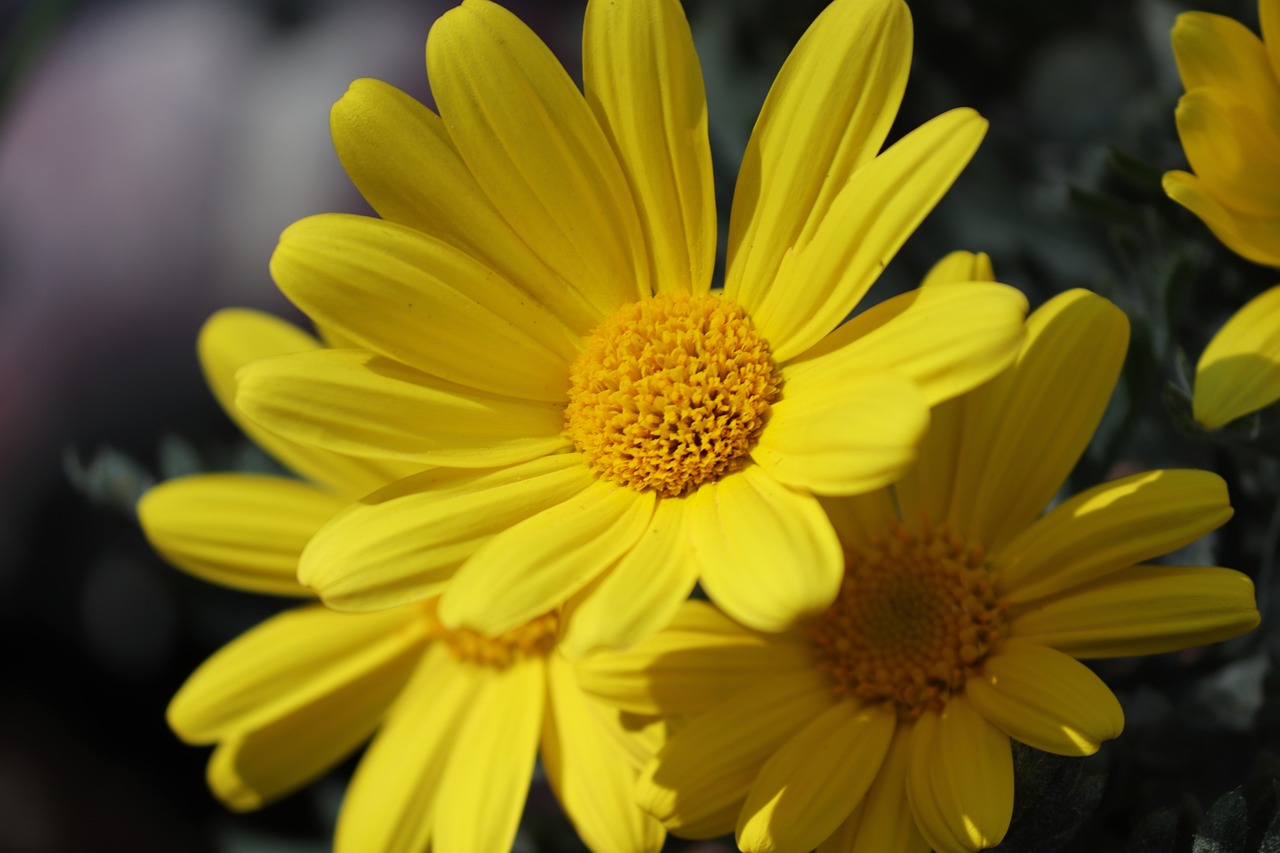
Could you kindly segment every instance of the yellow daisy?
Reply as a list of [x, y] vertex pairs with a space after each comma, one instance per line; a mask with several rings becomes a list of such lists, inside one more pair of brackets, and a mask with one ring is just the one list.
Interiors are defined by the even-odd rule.
[[1178, 132], [1194, 175], [1180, 170], [1166, 173], [1163, 183], [1167, 195], [1199, 217], [1228, 248], [1253, 262], [1280, 267], [1280, 0], [1259, 0], [1262, 39], [1234, 19], [1201, 11], [1180, 14], [1172, 32], [1173, 49], [1185, 90], [1176, 110]]
[[893, 481], [913, 461], [931, 406], [985, 381], [1011, 361], [1021, 337], [1025, 298], [1002, 284], [972, 283], [890, 299], [836, 330], [974, 153], [987, 123], [970, 109], [957, 109], [931, 120], [879, 154], [902, 96], [910, 62], [911, 21], [903, 0], [836, 0], [802, 38], [776, 79], [746, 150], [731, 211], [724, 292], [710, 290], [716, 235], [704, 88], [689, 29], [676, 0], [590, 0], [584, 25], [584, 95], [530, 29], [487, 0], [468, 0], [434, 23], [427, 44], [427, 64], [439, 116], [383, 83], [358, 80], [332, 110], [334, 141], [347, 172], [381, 218], [328, 215], [301, 220], [285, 232], [270, 265], [279, 287], [317, 322], [360, 349], [314, 352], [256, 363], [242, 372], [238, 406], [277, 434], [355, 456], [446, 466], [391, 486], [344, 511], [312, 540], [301, 558], [300, 580], [338, 610], [373, 610], [441, 594], [442, 621], [496, 635], [564, 603], [562, 648], [572, 655], [631, 642], [665, 625], [699, 578], [719, 605], [753, 627], [776, 631], [828, 605], [840, 587], [839, 543], [815, 495], [861, 493]]
[[[197, 669], [175, 696], [167, 712], [170, 725], [186, 742], [216, 745], [208, 769], [209, 785], [234, 810], [255, 809], [315, 779], [374, 736], [352, 780], [340, 812], [335, 846], [338, 851], [504, 851], [512, 845], [539, 750], [551, 785], [586, 843], [594, 850], [657, 851], [663, 844], [664, 830], [634, 804], [632, 793], [637, 772], [652, 747], [623, 731], [617, 713], [580, 689], [574, 665], [555, 654], [556, 616], [548, 613], [493, 639], [441, 627], [431, 600], [370, 614], [340, 614], [314, 604], [286, 611], [237, 638]], [[258, 592], [311, 597], [296, 579], [296, 563], [307, 540], [341, 508], [368, 489], [406, 475], [408, 463], [373, 462], [292, 444], [245, 424], [232, 404], [235, 371], [257, 358], [321, 348], [319, 342], [289, 325], [254, 312], [229, 311], [213, 316], [201, 333], [199, 348], [206, 374], [221, 403], [263, 446], [312, 482], [244, 474], [201, 475], [163, 483], [145, 494], [138, 507], [144, 530], [159, 552], [182, 569], [225, 585]]]
[[1280, 286], [1276, 286], [1257, 296], [1237, 312], [1214, 336], [1197, 362], [1193, 400], [1193, 415], [1207, 429], [1215, 429], [1229, 422], [1280, 400]]
[[1052, 299], [1028, 320], [1028, 338], [1015, 365], [991, 383], [938, 409], [918, 465], [894, 488], [826, 502], [843, 544], [845, 572], [839, 597], [822, 615], [791, 631], [765, 635], [740, 627], [703, 602], [687, 602], [670, 628], [625, 652], [588, 663], [583, 682], [631, 711], [693, 716], [668, 741], [640, 778], [638, 799], [675, 834], [702, 838], [735, 831], [741, 850], [882, 853], [974, 851], [1000, 843], [1011, 818], [1014, 793], [1010, 738], [1059, 755], [1088, 755], [1122, 730], [1122, 708], [1102, 681], [1077, 659], [1156, 653], [1225, 639], [1252, 629], [1260, 621], [1249, 578], [1224, 568], [1145, 565], [1140, 562], [1174, 550], [1224, 523], [1231, 515], [1224, 483], [1212, 473], [1189, 470], [1150, 471], [1096, 486], [1041, 513], [1081, 454], [1110, 396], [1127, 346], [1128, 322], [1112, 304], [1082, 290]]

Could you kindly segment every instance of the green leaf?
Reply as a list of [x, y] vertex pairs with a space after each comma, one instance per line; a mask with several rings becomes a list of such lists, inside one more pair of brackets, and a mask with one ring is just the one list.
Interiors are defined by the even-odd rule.
[[1192, 853], [1247, 853], [1248, 808], [1242, 790], [1238, 788], [1221, 796], [1211, 807], [1202, 822], [1193, 844]]

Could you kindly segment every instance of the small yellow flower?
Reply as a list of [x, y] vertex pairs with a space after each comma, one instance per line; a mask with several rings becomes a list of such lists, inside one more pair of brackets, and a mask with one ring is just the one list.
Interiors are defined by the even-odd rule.
[[1238, 311], [1214, 336], [1197, 362], [1193, 402], [1193, 417], [1208, 429], [1216, 429], [1239, 417], [1251, 413], [1280, 400], [1280, 286], [1276, 286], [1257, 296]]
[[283, 436], [356, 456], [444, 466], [364, 498], [320, 531], [303, 553], [299, 578], [335, 609], [374, 610], [440, 594], [443, 622], [494, 635], [563, 604], [563, 648], [571, 655], [633, 642], [666, 624], [698, 580], [722, 607], [757, 629], [778, 630], [829, 605], [840, 585], [840, 547], [815, 495], [860, 493], [892, 482], [913, 460], [932, 405], [973, 388], [1009, 363], [1021, 338], [1025, 299], [1010, 287], [979, 282], [893, 298], [837, 328], [974, 153], [987, 123], [970, 109], [948, 111], [880, 153], [905, 88], [911, 53], [911, 19], [902, 0], [836, 0], [808, 30], [779, 74], [746, 150], [729, 221], [725, 289], [711, 291], [716, 229], [704, 88], [689, 28], [676, 0], [590, 0], [584, 32], [584, 93], [540, 41], [509, 12], [485, 0], [467, 0], [431, 27], [426, 62], [439, 115], [384, 84], [358, 80], [334, 108], [331, 125], [341, 162], [381, 219], [326, 214], [289, 227], [271, 262], [280, 289], [319, 323], [360, 349], [323, 351], [260, 362], [242, 371], [238, 404], [261, 425]]
[[[825, 501], [842, 542], [845, 570], [840, 595], [823, 614], [790, 632], [763, 635], [740, 627], [703, 602], [688, 602], [669, 628], [625, 652], [585, 664], [584, 683], [633, 712], [690, 716], [640, 777], [640, 802], [676, 834], [702, 839], [735, 830], [742, 850], [883, 853], [974, 851], [1000, 843], [1011, 819], [1014, 791], [1010, 738], [1061, 755], [1087, 755], [1121, 732], [1124, 717], [1112, 692], [1079, 659], [1156, 653], [1230, 638], [1256, 627], [1259, 620], [1250, 579], [1232, 569], [1147, 565], [1142, 562], [1177, 549], [1224, 523], [1232, 515], [1223, 481], [1212, 473], [1188, 470], [1150, 471], [1096, 486], [1041, 513], [1085, 448], [1109, 398], [1127, 347], [1128, 321], [1109, 301], [1075, 290], [1051, 300], [1028, 319], [1028, 338], [1014, 366], [990, 383], [937, 409], [917, 466], [894, 488]], [[964, 267], [963, 258], [951, 258], [927, 289]]]
[[[663, 829], [635, 806], [631, 791], [644, 758], [653, 748], [645, 734], [625, 734], [617, 713], [580, 689], [575, 667], [554, 653], [557, 616], [547, 613], [492, 639], [442, 627], [431, 600], [370, 614], [341, 614], [310, 604], [277, 615], [231, 642], [196, 670], [175, 696], [167, 712], [170, 725], [186, 742], [216, 745], [208, 769], [209, 786], [234, 810], [256, 809], [322, 775], [373, 736], [341, 807], [335, 848], [352, 853], [430, 849], [441, 851], [507, 850], [512, 845], [538, 751], [551, 784], [586, 843], [594, 850], [655, 851], [662, 846]], [[138, 509], [145, 532], [160, 553], [195, 575], [232, 587], [289, 596], [311, 597], [296, 579], [296, 564], [307, 540], [350, 500], [419, 466], [413, 463], [364, 460], [293, 444], [246, 424], [232, 404], [236, 370], [259, 358], [320, 349], [319, 341], [280, 321], [253, 312], [228, 310], [212, 317], [201, 333], [199, 350], [208, 380], [228, 413], [270, 452], [311, 481], [242, 474], [204, 475], [165, 482], [145, 494]]]
[[1172, 34], [1173, 49], [1185, 90], [1176, 110], [1177, 130], [1194, 174], [1182, 171], [1167, 172], [1163, 182], [1166, 193], [1201, 219], [1228, 248], [1253, 262], [1280, 267], [1280, 0], [1258, 0], [1263, 35], [1261, 39], [1236, 20], [1211, 13], [1189, 12], [1179, 15]]

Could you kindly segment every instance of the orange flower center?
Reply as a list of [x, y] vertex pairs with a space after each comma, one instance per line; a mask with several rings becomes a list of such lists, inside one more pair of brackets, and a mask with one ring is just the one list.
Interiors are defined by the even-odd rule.
[[428, 634], [431, 638], [445, 643], [457, 659], [497, 669], [505, 669], [520, 660], [548, 655], [554, 649], [558, 630], [558, 616], [554, 613], [545, 614], [498, 636], [488, 637], [466, 628], [448, 629], [441, 624], [436, 613], [436, 599], [427, 604]]
[[564, 430], [598, 476], [639, 491], [652, 490], [664, 497], [676, 497], [742, 468], [762, 432], [781, 385], [781, 376], [764, 339], [756, 332], [742, 307], [716, 295], [661, 294], [624, 307], [593, 330], [573, 368]]
[[896, 524], [890, 535], [863, 547], [846, 549], [845, 577], [836, 601], [807, 630], [815, 646], [819, 667], [831, 677], [835, 694], [892, 703], [902, 719], [916, 719], [926, 710], [939, 710], [982, 665], [1007, 633], [1006, 603], [995, 596], [990, 568], [981, 545], [968, 543], [945, 526], [935, 529], [925, 520], [914, 530]]

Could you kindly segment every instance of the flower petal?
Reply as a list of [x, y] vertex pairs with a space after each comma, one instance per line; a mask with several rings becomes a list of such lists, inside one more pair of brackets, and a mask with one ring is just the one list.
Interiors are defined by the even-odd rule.
[[1280, 400], [1280, 286], [1276, 286], [1255, 297], [1230, 318], [1214, 336], [1197, 363], [1193, 407], [1195, 418], [1208, 429], [1215, 429], [1237, 418]]
[[1189, 210], [1205, 223], [1218, 240], [1234, 252], [1253, 262], [1269, 266], [1280, 267], [1280, 217], [1251, 217], [1227, 208], [1213, 196], [1204, 182], [1190, 173], [1179, 171], [1166, 172], [1162, 181], [1164, 191], [1171, 199]]
[[658, 851], [666, 835], [662, 825], [638, 807], [634, 794], [637, 773], [605, 728], [616, 724], [578, 685], [573, 665], [553, 654], [548, 659], [548, 708], [543, 724], [541, 756], [548, 780], [582, 839], [593, 850]]
[[1003, 598], [1013, 604], [1053, 594], [1139, 562], [1177, 550], [1225, 523], [1232, 515], [1225, 482], [1217, 475], [1206, 471], [1173, 469], [1140, 473], [1096, 486], [1055, 507], [1000, 551], [997, 588]]
[[578, 663], [578, 679], [583, 689], [629, 712], [674, 717], [701, 713], [732, 695], [773, 678], [812, 667], [812, 648], [805, 639], [795, 633], [761, 634], [745, 629], [704, 601], [686, 601], [667, 628], [632, 647], [589, 657]]
[[1012, 815], [1014, 792], [1012, 753], [1009, 738], [975, 711], [963, 695], [949, 700], [942, 714], [927, 712], [917, 721], [912, 735], [911, 754], [907, 777], [907, 793], [917, 826], [934, 850], [943, 853], [979, 850], [999, 844], [1007, 831]]
[[822, 497], [820, 501], [842, 544], [868, 543], [877, 536], [883, 536], [899, 520], [892, 489], [886, 488], [860, 495], [839, 497]]
[[678, 499], [658, 500], [648, 528], [633, 547], [623, 555], [617, 564], [593, 581], [567, 603], [561, 615], [559, 649], [568, 658], [577, 659], [601, 648], [628, 647], [668, 625], [697, 582], [698, 565], [688, 544], [683, 502]]
[[977, 282], [955, 283], [942, 287], [935, 286], [913, 290], [887, 300], [852, 318], [788, 367], [797, 371], [809, 365], [844, 371], [868, 370], [873, 367], [888, 368], [915, 381], [931, 406], [964, 393], [992, 378], [1012, 363], [1022, 343], [1027, 301], [1020, 291], [1004, 285]]
[[746, 691], [692, 719], [669, 740], [655, 760], [642, 773], [637, 786], [637, 802], [670, 829], [687, 838], [712, 838], [733, 830], [741, 806], [766, 760], [799, 729], [821, 715], [837, 701], [813, 667], [759, 683], [756, 690]]
[[242, 309], [226, 309], [213, 314], [201, 328], [197, 343], [198, 354], [206, 379], [224, 410], [253, 441], [291, 470], [318, 484], [330, 487], [350, 497], [358, 496], [411, 473], [419, 467], [392, 460], [362, 460], [295, 443], [264, 430], [244, 415], [235, 405], [237, 372], [246, 365], [259, 359], [293, 353], [313, 351], [321, 346], [319, 341], [291, 324], [265, 313]]
[[1124, 716], [1119, 702], [1098, 676], [1073, 658], [1042, 645], [1012, 639], [985, 662], [981, 674], [970, 676], [965, 685], [965, 694], [978, 712], [1013, 738], [1034, 748], [1059, 755], [1085, 756], [1095, 753], [1102, 742], [1119, 736], [1123, 728]]
[[450, 628], [467, 627], [489, 635], [500, 634], [561, 605], [632, 548], [649, 527], [656, 498], [652, 492], [640, 493], [602, 481], [595, 481], [581, 492], [518, 523], [494, 537], [460, 568], [441, 600], [440, 618]]
[[578, 89], [547, 47], [510, 12], [486, 0], [468, 0], [440, 17], [432, 27], [427, 41], [427, 63], [431, 85], [445, 125], [472, 173], [521, 239], [604, 315], [652, 291], [647, 254], [634, 200], [613, 149]]
[[832, 201], [821, 222], [784, 257], [775, 278], [749, 298], [737, 298], [771, 346], [775, 358], [782, 362], [804, 353], [837, 326], [857, 304], [909, 236], [943, 196], [975, 152], [987, 128], [987, 121], [972, 110], [964, 108], [949, 111], [920, 126], [852, 175]]
[[384, 853], [416, 853], [431, 847], [434, 825], [438, 817], [440, 793], [448, 786], [445, 770], [450, 754], [456, 751], [459, 727], [469, 718], [484, 684], [479, 671], [456, 662], [445, 643], [433, 644], [355, 771], [340, 810], [335, 839], [335, 853], [365, 853], [371, 849]]
[[272, 277], [288, 297], [319, 323], [333, 328], [365, 348], [445, 379], [485, 391], [525, 399], [559, 402], [565, 400], [569, 362], [576, 356], [577, 336], [525, 293], [456, 248], [408, 228], [372, 218], [340, 214], [325, 214], [302, 219], [286, 229], [271, 260]]
[[816, 498], [790, 490], [755, 465], [701, 488], [687, 499], [690, 537], [702, 571], [702, 584], [709, 597], [730, 616], [748, 627], [764, 631], [780, 631], [828, 606], [837, 595], [843, 572], [843, 557], [837, 539]]
[[1155, 654], [1218, 642], [1249, 632], [1260, 623], [1252, 582], [1247, 576], [1230, 569], [1195, 567], [1137, 566], [1127, 571], [1100, 579], [1048, 601], [1036, 603], [1015, 617], [1010, 628], [1013, 636], [1060, 650], [1076, 658], [1104, 658]]
[[379, 692], [389, 702], [408, 673], [407, 668], [420, 652], [425, 636], [421, 612], [412, 609], [357, 616], [334, 613], [316, 605], [287, 611], [258, 625], [215, 653], [191, 675], [171, 701], [167, 714], [170, 726], [185, 742], [208, 743], [261, 727], [298, 712], [303, 707], [338, 694], [349, 701], [352, 685]]
[[881, 767], [860, 806], [828, 840], [818, 847], [817, 853], [929, 853], [929, 845], [917, 828], [906, 796], [906, 781], [910, 758], [912, 725], [900, 723], [896, 726], [891, 744]]
[[583, 42], [583, 82], [587, 102], [616, 151], [638, 207], [657, 291], [707, 292], [715, 260], [716, 225], [713, 177], [707, 126], [707, 106], [701, 70], [689, 28], [680, 4], [674, 0], [595, 1], [587, 5]]
[[893, 709], [882, 706], [862, 706], [847, 700], [836, 705], [805, 725], [780, 747], [765, 764], [753, 784], [738, 821], [737, 840], [740, 849], [752, 853], [780, 850], [809, 851], [831, 835], [859, 804], [878, 773], [893, 738], [897, 717]]
[[481, 687], [451, 736], [455, 740], [437, 797], [433, 849], [441, 851], [495, 851], [511, 849], [525, 802], [535, 762], [546, 693], [546, 662], [539, 658], [520, 661], [503, 670], [483, 673]]
[[915, 383], [891, 370], [851, 370], [824, 363], [793, 372], [784, 368], [784, 397], [772, 406], [769, 420], [750, 456], [775, 480], [793, 488], [829, 495], [858, 494], [890, 484], [914, 461], [917, 447], [928, 425], [928, 405]]
[[950, 519], [957, 530], [995, 552], [1031, 522], [1054, 495], [1085, 449], [1104, 411], [1121, 368], [1128, 342], [1128, 322], [1123, 312], [1104, 299], [1084, 290], [1071, 290], [1048, 301], [1028, 319], [1026, 340], [1015, 365], [965, 398], [962, 442], [956, 449], [954, 491], [949, 506]]
[[281, 477], [240, 474], [207, 474], [166, 481], [149, 490], [138, 503], [139, 522], [152, 545], [164, 558], [180, 568], [205, 580], [245, 591], [278, 595], [309, 596], [309, 592], [297, 582], [298, 559], [308, 540], [345, 505], [345, 501], [315, 487]]
[[965, 251], [953, 251], [934, 264], [920, 284], [922, 288], [930, 288], [946, 284], [970, 282], [992, 282], [996, 281], [990, 257], [985, 252], [973, 253]]
[[907, 6], [899, 0], [839, 0], [828, 5], [798, 41], [773, 84], [748, 143], [735, 188], [729, 233], [725, 294], [745, 305], [758, 305], [792, 247], [805, 243], [827, 216], [835, 197], [853, 175], [876, 155], [890, 130], [905, 88], [912, 53], [912, 26]]
[[[1179, 101], [1176, 112], [1178, 134], [1194, 173], [1211, 187], [1216, 198], [1226, 206], [1246, 216], [1266, 217], [1280, 210], [1280, 136], [1258, 115], [1250, 102], [1239, 100], [1240, 95], [1217, 87], [1205, 86], [1188, 91]], [[1280, 131], [1280, 120], [1275, 126]]]
[[1187, 91], [1204, 86], [1215, 86], [1231, 91], [1245, 93], [1257, 102], [1263, 114], [1275, 115], [1280, 112], [1280, 86], [1268, 60], [1267, 51], [1261, 39], [1237, 20], [1221, 15], [1202, 12], [1184, 12], [1177, 17], [1171, 36], [1173, 51], [1184, 86]]
[[331, 110], [330, 122], [335, 148], [350, 179], [382, 218], [427, 233], [463, 250], [528, 292], [580, 334], [597, 325], [603, 314], [555, 274], [518, 236], [487, 197], [454, 146], [440, 117], [406, 94], [379, 80], [357, 79]]
[[435, 470], [400, 481], [347, 507], [313, 537], [299, 560], [298, 577], [301, 583], [315, 590], [330, 607], [346, 610], [374, 610], [415, 601], [440, 591], [458, 567], [494, 535], [587, 489], [593, 478], [577, 454], [561, 454], [494, 471]]
[[323, 350], [257, 361], [240, 371], [237, 404], [247, 415], [266, 428], [295, 442], [315, 445], [347, 455], [413, 461], [424, 467], [435, 465], [474, 468], [514, 464], [557, 451], [568, 444], [563, 436], [564, 410], [560, 404], [515, 399], [472, 390], [362, 350]]
[[1276, 79], [1280, 81], [1280, 5], [1274, 0], [1259, 0], [1259, 15], [1262, 38], [1268, 55], [1272, 71]]

